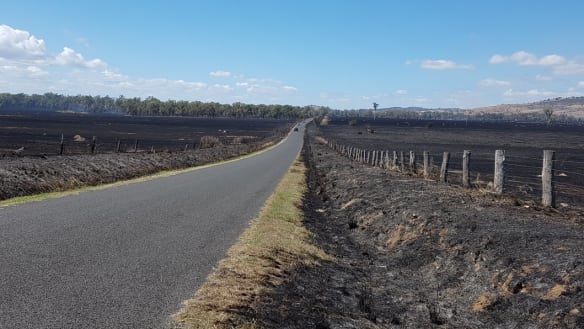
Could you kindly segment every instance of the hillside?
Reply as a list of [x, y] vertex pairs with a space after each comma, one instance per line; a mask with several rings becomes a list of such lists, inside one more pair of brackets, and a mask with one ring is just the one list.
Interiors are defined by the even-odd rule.
[[543, 113], [543, 110], [550, 109], [554, 111], [554, 116], [566, 115], [576, 118], [584, 118], [584, 97], [570, 97], [568, 98], [557, 98], [536, 102], [524, 104], [504, 104], [500, 105], [476, 108], [466, 111], [466, 113], [471, 115], [488, 114], [538, 114]]

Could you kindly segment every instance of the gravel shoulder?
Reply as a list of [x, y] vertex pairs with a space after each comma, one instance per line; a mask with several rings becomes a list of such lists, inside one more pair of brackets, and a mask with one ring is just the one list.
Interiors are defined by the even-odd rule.
[[309, 193], [304, 200], [305, 224], [315, 236], [315, 244], [335, 259], [317, 266], [297, 268], [285, 283], [274, 288], [264, 302], [253, 306], [258, 318], [266, 328], [558, 328], [584, 328], [584, 262], [581, 256], [584, 249], [584, 217], [578, 213], [566, 214], [530, 206], [512, 198], [501, 198], [352, 162], [319, 143], [313, 130], [305, 150], [309, 171]]

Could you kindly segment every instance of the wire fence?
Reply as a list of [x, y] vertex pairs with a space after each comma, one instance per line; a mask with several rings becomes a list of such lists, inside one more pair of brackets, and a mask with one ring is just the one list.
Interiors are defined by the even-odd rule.
[[123, 139], [94, 137], [85, 139], [74, 136], [63, 136], [42, 139], [20, 140], [11, 144], [9, 140], [3, 142], [4, 147], [0, 148], [0, 156], [6, 157], [21, 156], [42, 156], [65, 155], [77, 155], [107, 153], [133, 153], [178, 152], [211, 147], [219, 145], [229, 145], [250, 144], [264, 140], [271, 136], [202, 136], [188, 140], [169, 140], [153, 139], [127, 138]]
[[330, 139], [326, 141], [329, 147], [352, 160], [391, 170], [403, 171], [422, 176], [427, 179], [439, 180], [451, 184], [461, 185], [466, 187], [484, 189], [499, 194], [503, 193], [513, 195], [521, 199], [534, 200], [550, 207], [584, 206], [584, 154], [534, 150], [530, 154], [499, 151], [487, 152], [483, 151], [474, 153], [470, 151], [456, 152], [448, 152], [448, 159], [444, 153], [436, 152], [432, 153], [425, 151], [381, 150], [370, 148], [363, 148]]

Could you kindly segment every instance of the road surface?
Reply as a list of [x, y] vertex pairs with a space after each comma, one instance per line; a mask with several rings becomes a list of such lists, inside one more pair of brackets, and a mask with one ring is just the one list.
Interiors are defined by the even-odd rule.
[[167, 177], [50, 200], [0, 208], [0, 328], [53, 328], [57, 329], [76, 328], [163, 328], [171, 315], [180, 309], [182, 301], [188, 299], [198, 289], [212, 269], [259, 211], [301, 149], [304, 128], [300, 126], [284, 143], [271, 150], [250, 158]]

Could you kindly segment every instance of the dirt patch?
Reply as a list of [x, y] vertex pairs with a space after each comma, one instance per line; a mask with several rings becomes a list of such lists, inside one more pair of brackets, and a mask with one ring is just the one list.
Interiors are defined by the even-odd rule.
[[584, 317], [581, 312], [584, 305], [584, 262], [580, 254], [584, 247], [584, 225], [581, 214], [573, 217], [559, 213], [525, 207], [507, 199], [502, 199], [351, 162], [311, 139], [308, 150], [310, 194], [305, 201], [306, 226], [315, 234], [315, 243], [336, 260], [311, 267], [302, 267], [290, 274], [290, 279], [274, 288], [261, 304], [253, 305], [257, 323], [268, 328], [584, 328]]

